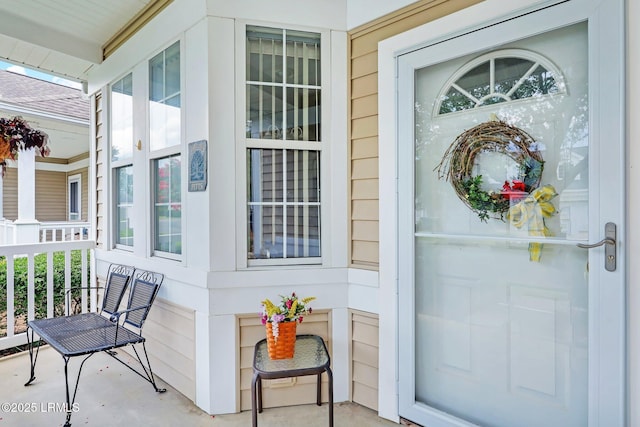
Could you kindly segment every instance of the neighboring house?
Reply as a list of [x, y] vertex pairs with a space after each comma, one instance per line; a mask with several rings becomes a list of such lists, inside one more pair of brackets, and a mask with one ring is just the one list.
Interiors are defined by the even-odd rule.
[[[154, 372], [211, 415], [250, 409], [252, 346], [265, 335], [257, 313], [262, 299], [292, 292], [315, 297], [314, 312], [298, 329], [325, 337], [332, 356], [335, 401], [355, 401], [394, 421], [405, 418], [425, 426], [640, 426], [640, 368], [638, 268], [631, 260], [640, 256], [640, 201], [637, 190], [640, 95], [639, 5], [617, 0], [488, 0], [406, 1], [330, 0], [324, 1], [174, 0], [103, 48], [104, 60], [86, 72], [92, 109], [91, 160], [97, 247], [95, 254], [100, 277], [112, 261], [161, 272], [167, 277], [146, 328]], [[513, 145], [501, 153], [482, 152], [477, 164], [489, 185], [474, 192], [488, 198], [500, 191], [504, 180], [525, 179], [544, 166], [539, 185], [551, 184], [559, 194], [551, 201], [561, 213], [545, 219], [548, 230], [496, 219], [481, 220], [469, 206], [470, 184], [458, 192], [437, 171], [456, 137], [496, 116], [515, 125], [518, 141], [530, 135], [542, 161], [510, 161]], [[265, 387], [265, 406], [290, 405], [314, 401], [314, 381], [302, 379]], [[617, 242], [588, 250], [578, 247], [607, 237]], [[534, 224], [544, 217], [533, 209], [525, 212]]]
[[[33, 128], [48, 133], [51, 152], [49, 157], [36, 157], [35, 188], [36, 194], [35, 201], [36, 219], [41, 222], [88, 222], [89, 156], [89, 128], [90, 106], [89, 98], [81, 90], [8, 71], [0, 70], [0, 116], [9, 118], [20, 115]], [[2, 218], [15, 221], [18, 217], [17, 171], [16, 162], [8, 161], [2, 187]]]

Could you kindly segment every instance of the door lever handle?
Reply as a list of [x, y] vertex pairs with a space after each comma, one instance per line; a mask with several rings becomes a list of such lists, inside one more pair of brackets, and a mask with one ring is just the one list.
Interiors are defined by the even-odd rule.
[[587, 244], [579, 243], [577, 245], [578, 247], [588, 249], [594, 248], [605, 245], [606, 244], [615, 245], [616, 243], [615, 239], [608, 237], [607, 237], [596, 243], [591, 244]]
[[598, 242], [593, 244], [577, 243], [577, 247], [589, 249], [605, 245], [605, 250], [604, 252], [605, 258], [604, 262], [606, 271], [616, 271], [616, 244], [617, 232], [615, 223], [610, 222], [605, 224], [605, 238]]

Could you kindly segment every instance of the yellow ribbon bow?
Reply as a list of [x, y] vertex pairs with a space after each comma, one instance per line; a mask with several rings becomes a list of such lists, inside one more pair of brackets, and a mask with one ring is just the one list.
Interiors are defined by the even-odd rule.
[[[511, 224], [518, 228], [528, 225], [528, 231], [530, 236], [552, 236], [550, 230], [546, 227], [544, 219], [550, 217], [557, 212], [551, 201], [557, 194], [555, 188], [551, 185], [545, 185], [533, 191], [523, 200], [510, 208], [507, 213], [507, 218]], [[529, 243], [530, 261], [539, 262], [541, 257], [542, 243]]]

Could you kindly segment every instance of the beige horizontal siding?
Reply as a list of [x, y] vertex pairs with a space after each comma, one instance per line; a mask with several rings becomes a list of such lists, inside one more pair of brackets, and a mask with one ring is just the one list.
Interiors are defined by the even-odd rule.
[[[370, 239], [378, 234], [370, 232], [372, 227], [377, 227], [378, 217], [378, 208], [374, 210], [375, 216], [370, 213], [364, 215], [363, 211], [378, 203], [378, 189], [371, 187], [379, 176], [377, 163], [378, 155], [378, 43], [385, 39], [480, 2], [482, 0], [421, 0], [355, 29], [349, 32], [349, 117], [350, 169], [351, 229], [350, 262], [352, 266], [376, 269], [378, 264], [377, 242], [359, 240], [363, 238]], [[361, 232], [366, 229], [366, 233]]]
[[[67, 191], [66, 174], [63, 172], [59, 172], [40, 170], [35, 170], [35, 177], [36, 184], [35, 193], [36, 197], [35, 204], [35, 218], [40, 221], [66, 221]], [[6, 219], [15, 220], [18, 216], [18, 169], [8, 167], [3, 182], [3, 214]]]
[[357, 403], [374, 410], [378, 410], [378, 319], [376, 315], [358, 311], [351, 311], [351, 379], [352, 400]]
[[152, 368], [156, 375], [191, 400], [195, 402], [195, 311], [171, 303], [161, 298], [157, 298], [144, 326], [144, 335], [147, 341], [147, 347]]
[[351, 149], [351, 160], [358, 159], [373, 158], [377, 159], [378, 155], [378, 140], [377, 136], [373, 137], [358, 139], [353, 139]]
[[[240, 371], [239, 375], [240, 387], [240, 410], [251, 410], [251, 384], [253, 373], [252, 369], [254, 348], [256, 343], [265, 338], [265, 327], [255, 314], [238, 316]], [[295, 380], [263, 380], [263, 408], [296, 405], [311, 403], [316, 403], [316, 375], [295, 378]], [[331, 356], [332, 350], [331, 341], [329, 332], [330, 328], [331, 316], [329, 311], [318, 310], [305, 317], [303, 322], [297, 326], [297, 334], [315, 334], [323, 337]], [[323, 402], [328, 402], [328, 388], [326, 374], [323, 374], [322, 397]]]

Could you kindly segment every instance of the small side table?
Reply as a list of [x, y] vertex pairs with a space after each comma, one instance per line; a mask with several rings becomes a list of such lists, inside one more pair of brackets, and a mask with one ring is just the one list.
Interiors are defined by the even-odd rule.
[[317, 405], [321, 407], [321, 377], [323, 372], [327, 372], [328, 382], [329, 427], [333, 427], [333, 380], [329, 354], [322, 338], [316, 335], [297, 335], [296, 340], [294, 357], [290, 359], [273, 360], [269, 358], [266, 339], [259, 341], [255, 346], [253, 364], [253, 375], [251, 392], [252, 396], [252, 426], [257, 427], [257, 412], [262, 413], [262, 379], [273, 379], [313, 375], [317, 375]]

